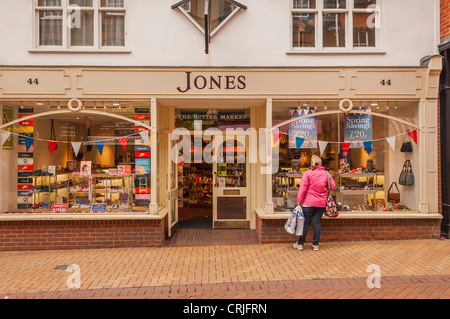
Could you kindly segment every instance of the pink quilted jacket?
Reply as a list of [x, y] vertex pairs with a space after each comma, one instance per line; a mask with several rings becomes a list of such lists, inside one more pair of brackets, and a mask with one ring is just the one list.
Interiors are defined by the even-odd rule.
[[327, 174], [330, 178], [330, 190], [334, 189], [336, 185], [331, 175], [325, 170], [323, 166], [318, 166], [313, 170], [309, 170], [304, 173], [302, 177], [299, 191], [297, 199], [297, 202], [306, 206], [319, 207], [326, 207], [327, 203], [328, 183]]

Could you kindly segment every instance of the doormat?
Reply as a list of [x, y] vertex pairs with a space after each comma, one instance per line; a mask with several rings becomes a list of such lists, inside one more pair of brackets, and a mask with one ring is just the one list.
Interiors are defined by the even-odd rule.
[[188, 218], [190, 219], [183, 220], [178, 222], [179, 229], [212, 229], [212, 216], [199, 216], [201, 217]]

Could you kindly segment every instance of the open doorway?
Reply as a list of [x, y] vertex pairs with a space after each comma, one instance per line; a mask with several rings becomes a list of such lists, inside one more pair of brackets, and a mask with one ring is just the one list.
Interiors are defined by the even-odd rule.
[[201, 163], [184, 163], [180, 164], [178, 169], [179, 193], [178, 210], [179, 224], [179, 228], [206, 229], [212, 229], [213, 203], [213, 185], [212, 164], [203, 162]]

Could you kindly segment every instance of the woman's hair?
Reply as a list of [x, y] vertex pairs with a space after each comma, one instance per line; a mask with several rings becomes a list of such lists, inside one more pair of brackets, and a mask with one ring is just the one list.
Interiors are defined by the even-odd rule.
[[317, 166], [321, 166], [322, 165], [322, 161], [320, 157], [316, 155], [313, 155], [311, 158], [311, 169], [314, 170]]

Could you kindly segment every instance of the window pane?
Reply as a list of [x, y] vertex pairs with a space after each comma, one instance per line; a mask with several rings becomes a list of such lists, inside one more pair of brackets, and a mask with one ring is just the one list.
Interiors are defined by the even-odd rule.
[[69, 3], [71, 5], [76, 5], [82, 7], [92, 7], [93, 5], [93, 0], [70, 0]]
[[76, 16], [73, 22], [72, 20], [71, 37], [71, 46], [94, 46], [94, 12], [88, 11], [83, 11], [80, 13], [79, 22]]
[[324, 0], [324, 8], [328, 8], [341, 9], [346, 8], [346, 0]]
[[353, 16], [354, 30], [353, 42], [355, 47], [376, 47], [375, 34], [375, 15], [368, 13], [361, 13], [356, 14], [356, 12]]
[[54, 45], [58, 46], [62, 45], [62, 11], [39, 11], [39, 44], [43, 46], [50, 45]]
[[124, 0], [101, 0], [101, 7], [124, 7]]
[[345, 18], [346, 18], [345, 14], [341, 13], [336, 14], [332, 13], [328, 13], [323, 15], [323, 47], [345, 47]]
[[372, 5], [376, 5], [377, 1], [375, 0], [354, 0], [354, 8], [357, 9], [365, 9]]
[[106, 12], [108, 11], [102, 13], [102, 46], [125, 46], [125, 32], [124, 28], [125, 18], [125, 12]]
[[309, 9], [307, 8], [315, 9], [316, 7], [316, 1], [314, 0], [294, 0], [293, 4], [293, 8], [296, 9]]
[[293, 47], [315, 47], [315, 14], [294, 13], [293, 16]]
[[47, 6], [60, 7], [61, 5], [61, 0], [39, 0], [38, 2], [38, 6]]

